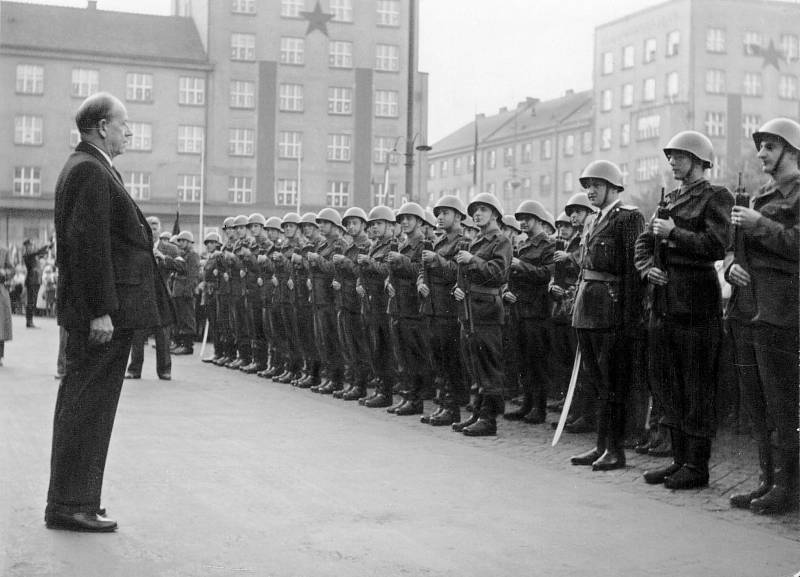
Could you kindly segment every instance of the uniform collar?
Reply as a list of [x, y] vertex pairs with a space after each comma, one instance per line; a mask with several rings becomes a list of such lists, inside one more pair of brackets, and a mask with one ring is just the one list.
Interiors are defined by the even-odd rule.
[[783, 198], [788, 198], [791, 193], [800, 185], [800, 169], [787, 175], [779, 179], [780, 180], [771, 179], [767, 186], [765, 193], [766, 194], [770, 193], [776, 190], [780, 193]]
[[501, 234], [501, 231], [499, 227], [496, 222], [486, 227], [485, 231], [481, 231], [477, 238], [475, 239], [476, 243], [477, 241], [485, 239], [489, 241], [494, 240], [494, 238]]

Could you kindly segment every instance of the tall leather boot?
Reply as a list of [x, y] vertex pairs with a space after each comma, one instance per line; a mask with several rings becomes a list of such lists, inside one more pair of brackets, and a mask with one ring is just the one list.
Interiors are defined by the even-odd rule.
[[498, 414], [503, 412], [505, 401], [502, 394], [495, 395], [482, 395], [481, 407], [478, 415], [478, 419], [472, 424], [464, 427], [461, 431], [464, 435], [476, 437], [493, 436], [497, 434], [497, 426], [496, 419]]
[[647, 453], [649, 456], [658, 457], [669, 457], [672, 453], [671, 437], [669, 434], [669, 429], [663, 425], [658, 425], [658, 433], [657, 440], [649, 446]]
[[686, 437], [681, 430], [664, 427], [666, 434], [670, 435], [673, 454], [673, 459], [672, 463], [664, 467], [646, 470], [643, 474], [644, 481], [649, 484], [661, 484], [671, 475], [677, 473], [686, 462]]
[[540, 424], [545, 422], [547, 414], [546, 403], [547, 405], [546, 390], [546, 386], [542, 383], [537, 383], [533, 392], [533, 405], [527, 414], [523, 416], [523, 421], [529, 424]]
[[708, 485], [709, 476], [708, 463], [710, 456], [710, 439], [688, 435], [682, 435], [686, 449], [686, 462], [678, 471], [668, 476], [664, 481], [664, 486], [669, 489], [680, 490], [702, 487]]
[[608, 422], [607, 427], [607, 441], [606, 448], [602, 455], [595, 461], [592, 464], [593, 471], [605, 471], [624, 468], [626, 464], [626, 460], [624, 448], [625, 412], [625, 405], [621, 403], [609, 403], [606, 410]]
[[480, 411], [483, 401], [483, 395], [476, 393], [472, 396], [470, 404], [472, 408], [471, 416], [466, 420], [453, 423], [451, 427], [453, 431], [462, 432], [464, 428], [472, 425], [478, 421]]
[[798, 456], [797, 449], [784, 449], [778, 452], [774, 472], [774, 483], [767, 493], [762, 497], [752, 500], [750, 504], [750, 510], [757, 514], [781, 514], [798, 509]]
[[512, 421], [522, 420], [533, 408], [534, 404], [533, 392], [526, 390], [524, 393], [522, 404], [517, 409], [506, 412], [503, 416], [504, 419]]
[[606, 449], [609, 427], [609, 422], [605, 407], [606, 403], [599, 403], [600, 407], [597, 412], [597, 435], [596, 446], [588, 451], [571, 457], [570, 461], [572, 465], [581, 466], [588, 466], [593, 464], [596, 460], [602, 456]]
[[773, 480], [774, 467], [771, 443], [767, 440], [759, 443], [758, 451], [760, 472], [759, 477], [759, 484], [757, 488], [750, 492], [735, 494], [731, 495], [729, 500], [732, 507], [736, 508], [749, 509], [752, 501], [760, 498], [767, 494], [773, 485], [774, 479]]

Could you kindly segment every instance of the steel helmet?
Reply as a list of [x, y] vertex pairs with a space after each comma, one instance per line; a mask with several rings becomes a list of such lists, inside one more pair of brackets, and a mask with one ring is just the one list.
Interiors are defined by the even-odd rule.
[[761, 141], [765, 135], [773, 135], [781, 138], [790, 146], [800, 152], [800, 124], [792, 119], [786, 118], [776, 118], [768, 121], [757, 131], [753, 133], [753, 139], [758, 150], [760, 147]]
[[549, 225], [555, 232], [555, 223], [552, 215], [539, 201], [533, 200], [527, 200], [522, 202], [515, 213], [515, 217], [520, 220], [524, 219], [524, 215], [530, 215], [536, 218], [540, 221]]
[[264, 227], [270, 229], [282, 230], [281, 225], [282, 227], [281, 218], [273, 216], [266, 220]]
[[467, 210], [469, 216], [471, 217], [474, 213], [477, 204], [481, 203], [491, 207], [497, 214], [499, 223], [502, 223], [502, 219], [504, 212], [502, 205], [498, 199], [492, 194], [487, 192], [483, 192], [476, 195], [468, 205]]
[[587, 165], [579, 178], [580, 183], [583, 188], [588, 188], [588, 179], [594, 178], [603, 180], [616, 188], [620, 191], [624, 190], [622, 173], [619, 167], [615, 163], [605, 160], [596, 160]]
[[346, 211], [342, 217], [343, 224], [345, 224], [348, 218], [358, 218], [362, 220], [366, 224], [368, 221], [368, 217], [364, 210], [358, 207], [351, 207]]
[[172, 245], [173, 244], [177, 243], [178, 237], [178, 235], [172, 235], [171, 237], [170, 235], [169, 241]]
[[177, 240], [185, 240], [194, 243], [194, 238], [193, 233], [187, 230], [182, 230], [177, 237]]
[[262, 214], [258, 213], [252, 213], [248, 218], [248, 225], [258, 224], [264, 227], [266, 223], [266, 219]]
[[299, 225], [301, 224], [301, 218], [299, 214], [295, 212], [289, 212], [285, 214], [281, 223], [281, 226], [288, 224], [292, 224]]
[[169, 240], [171, 237], [172, 236], [170, 232], [166, 231], [162, 231], [159, 236], [160, 239]]
[[320, 223], [320, 221], [326, 221], [330, 222], [339, 228], [343, 230], [342, 221], [341, 217], [338, 211], [333, 208], [328, 207], [321, 210], [318, 214], [316, 218], [317, 223]]
[[466, 214], [466, 210], [463, 203], [459, 197], [454, 195], [445, 195], [438, 200], [433, 208], [433, 214], [438, 217], [439, 209], [445, 208], [449, 208], [461, 214], [462, 218], [467, 216]]
[[561, 224], [567, 226], [572, 226], [571, 220], [569, 218], [564, 211], [558, 215], [558, 216], [555, 221], [556, 229], [559, 224]]
[[303, 214], [300, 220], [300, 224], [310, 224], [318, 227], [316, 220], [316, 214], [312, 212], [308, 212]]
[[214, 242], [220, 244], [222, 244], [220, 235], [216, 232], [214, 231], [210, 231], [212, 232], [207, 233], [204, 239], [204, 245], [205, 243]]
[[398, 209], [396, 213], [396, 222], [400, 222], [402, 215], [412, 215], [418, 217], [421, 221], [426, 222], [427, 220], [424, 209], [418, 204], [414, 202], [407, 202]]
[[513, 229], [518, 233], [522, 232], [520, 224], [513, 214], [505, 214], [502, 219], [502, 225]]
[[249, 222], [249, 218], [247, 216], [243, 215], [237, 215], [234, 219], [232, 225], [232, 227], [242, 226], [246, 226]]
[[368, 216], [368, 222], [372, 222], [374, 221], [381, 220], [393, 223], [396, 221], [394, 211], [389, 206], [380, 205], [371, 209], [371, 210]]
[[590, 202], [586, 193], [580, 192], [571, 196], [567, 202], [564, 210], [567, 216], [570, 216], [573, 211], [580, 208], [586, 209], [590, 214], [596, 211], [596, 209]]
[[222, 229], [223, 227], [223, 230], [232, 228], [233, 226], [234, 221], [234, 217], [228, 217], [224, 219]]
[[480, 229], [475, 225], [474, 221], [470, 216], [466, 216], [462, 221], [462, 227], [471, 228], [469, 229], [478, 230]]
[[668, 159], [672, 151], [679, 151], [691, 154], [699, 160], [703, 164], [704, 168], [710, 168], [713, 164], [713, 146], [709, 138], [700, 132], [688, 130], [680, 132], [673, 136], [663, 150]]
[[425, 211], [425, 223], [432, 227], [437, 227], [438, 221], [432, 210], [426, 207]]

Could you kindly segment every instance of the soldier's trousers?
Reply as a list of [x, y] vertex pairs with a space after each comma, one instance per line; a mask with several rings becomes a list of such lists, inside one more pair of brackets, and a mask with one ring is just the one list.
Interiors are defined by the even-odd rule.
[[339, 331], [340, 346], [351, 372], [352, 384], [365, 387], [369, 371], [369, 351], [367, 335], [361, 314], [344, 309], [340, 309], [337, 313], [337, 324]]
[[248, 312], [245, 306], [244, 298], [240, 296], [233, 296], [231, 302], [234, 314], [233, 317], [235, 321], [237, 350], [240, 358], [249, 363], [252, 359], [252, 329], [248, 317]]
[[287, 362], [286, 369], [292, 372], [296, 372], [301, 368], [302, 360], [302, 351], [300, 343], [299, 326], [297, 323], [296, 306], [294, 302], [281, 302], [276, 304], [277, 307], [280, 311], [280, 333], [277, 340], [282, 348], [282, 353]]
[[461, 338], [464, 354], [468, 361], [471, 375], [478, 387], [477, 392], [482, 395], [502, 396], [503, 392], [504, 376], [503, 344], [502, 339], [502, 325], [498, 324], [475, 325], [472, 333], [461, 323]]
[[251, 353], [252, 361], [262, 366], [266, 365], [268, 358], [268, 349], [267, 332], [265, 327], [263, 309], [263, 302], [259, 293], [255, 295], [249, 295], [247, 303], [248, 307], [248, 319], [252, 328]]
[[533, 406], [545, 411], [548, 386], [549, 382], [548, 361], [550, 356], [549, 325], [547, 319], [525, 318], [516, 318], [516, 353], [519, 363], [520, 377], [523, 393], [533, 399]]
[[401, 317], [393, 321], [397, 342], [397, 350], [400, 357], [400, 363], [404, 388], [404, 397], [409, 400], [420, 400], [424, 383], [424, 377], [430, 374], [430, 348], [426, 334], [426, 324], [424, 318], [415, 318]]
[[649, 329], [649, 360], [654, 396], [658, 397], [663, 413], [661, 424], [695, 437], [711, 438], [715, 429], [715, 398], [717, 383], [719, 349], [722, 335], [720, 318], [712, 318], [702, 323], [684, 323], [666, 317], [660, 324]]
[[505, 362], [504, 367], [504, 397], [509, 398], [516, 396], [519, 392], [521, 381], [522, 359], [518, 351], [518, 346], [519, 336], [518, 332], [519, 324], [512, 320], [508, 307], [506, 310], [506, 322], [502, 325], [503, 357]]
[[206, 295], [205, 312], [209, 327], [208, 334], [208, 339], [214, 342], [215, 356], [218, 351], [219, 353], [219, 338], [217, 326], [217, 309], [216, 298], [212, 295]]
[[622, 330], [606, 329], [578, 329], [577, 333], [581, 356], [581, 369], [591, 387], [598, 401], [598, 437], [610, 436], [621, 442], [625, 431], [625, 415], [624, 411], [628, 379], [629, 363], [626, 357], [626, 341]]
[[456, 408], [467, 401], [468, 395], [464, 385], [463, 365], [461, 361], [459, 326], [457, 317], [430, 317], [429, 322], [430, 346], [432, 355], [434, 377], [439, 379], [442, 384], [440, 393], [443, 406], [452, 408]]
[[183, 296], [173, 298], [175, 308], [177, 321], [174, 334], [177, 342], [191, 347], [196, 333], [194, 298], [193, 296]]
[[218, 306], [216, 316], [216, 326], [217, 332], [215, 336], [215, 354], [219, 353], [232, 358], [236, 356], [236, 339], [231, 318], [230, 294], [221, 294], [218, 298]]
[[373, 312], [369, 318], [369, 333], [371, 341], [372, 361], [376, 375], [381, 381], [382, 393], [387, 396], [391, 396], [394, 383], [396, 378], [392, 336], [392, 319], [386, 312]]
[[296, 307], [297, 323], [299, 333], [298, 338], [301, 352], [303, 359], [307, 365], [307, 370], [312, 370], [314, 364], [319, 363], [320, 357], [315, 337], [313, 307], [308, 304], [303, 304]]
[[321, 358], [327, 377], [335, 382], [341, 382], [343, 375], [343, 364], [338, 343], [337, 323], [336, 314], [333, 304], [328, 305], [316, 305], [315, 310], [317, 331], [316, 336]]
[[550, 393], [553, 398], [561, 398], [565, 395], [574, 362], [577, 345], [577, 336], [575, 331], [568, 322], [551, 322], [550, 329], [550, 349], [549, 353], [550, 361], [551, 388]]

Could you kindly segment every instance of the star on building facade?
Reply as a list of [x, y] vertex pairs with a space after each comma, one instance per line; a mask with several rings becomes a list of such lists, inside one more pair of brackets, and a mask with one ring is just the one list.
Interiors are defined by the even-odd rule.
[[328, 37], [327, 24], [333, 17], [333, 14], [323, 13], [320, 4], [318, 0], [313, 11], [301, 11], [300, 13], [302, 17], [308, 21], [308, 25], [306, 35], [308, 35], [315, 30], [319, 30]]
[[769, 46], [766, 48], [758, 48], [757, 54], [761, 55], [763, 59], [762, 68], [765, 68], [769, 65], [773, 66], [776, 70], [780, 70], [780, 61], [785, 59], [782, 51], [776, 48], [772, 39], [770, 39]]

